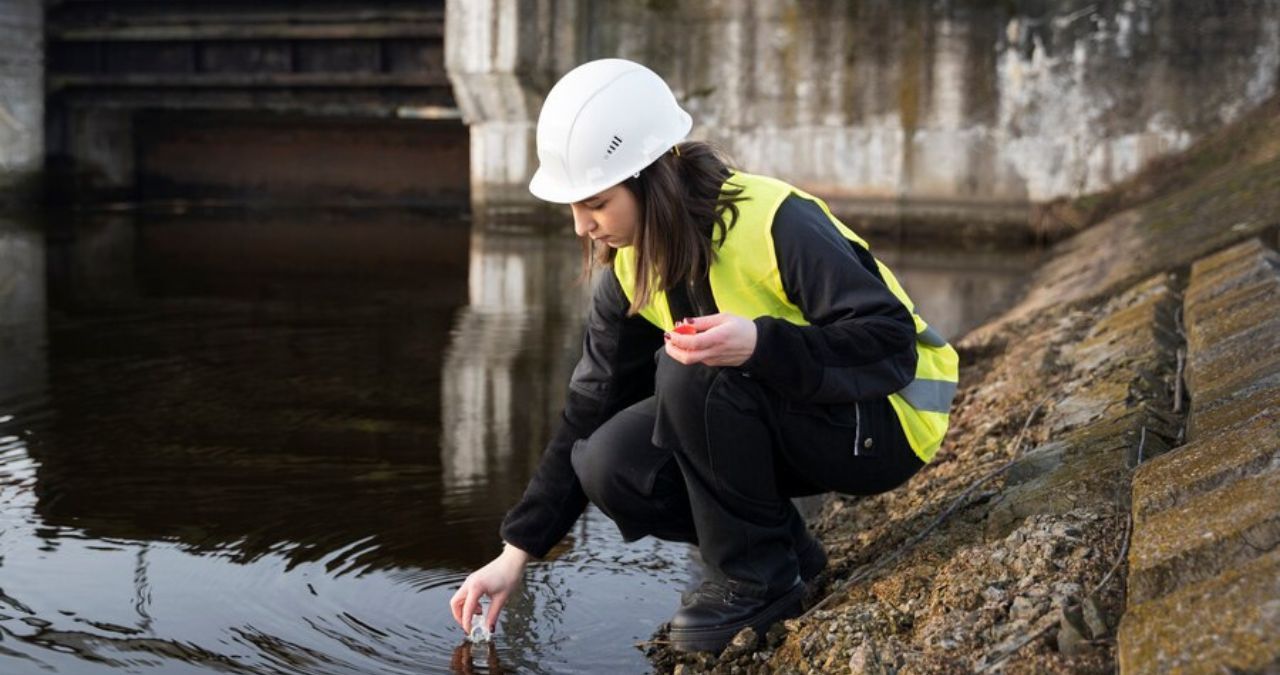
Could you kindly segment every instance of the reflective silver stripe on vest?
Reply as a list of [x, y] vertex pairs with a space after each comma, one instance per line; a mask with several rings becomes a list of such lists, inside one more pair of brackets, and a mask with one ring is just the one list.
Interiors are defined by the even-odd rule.
[[917, 340], [931, 347], [942, 347], [947, 344], [946, 340], [936, 331], [929, 325], [925, 329], [917, 334]]
[[897, 393], [914, 408], [919, 411], [945, 413], [949, 413], [952, 401], [957, 391], [957, 382], [917, 378]]

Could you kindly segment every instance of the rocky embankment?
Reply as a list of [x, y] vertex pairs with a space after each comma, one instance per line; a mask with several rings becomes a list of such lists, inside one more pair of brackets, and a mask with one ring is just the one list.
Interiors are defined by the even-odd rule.
[[1255, 672], [1280, 670], [1280, 279], [1280, 102], [1275, 101], [1093, 203], [1106, 205], [1109, 217], [1053, 247], [1017, 306], [958, 342], [963, 367], [952, 432], [936, 460], [902, 489], [873, 498], [834, 498], [813, 524], [831, 554], [832, 564], [813, 593], [813, 606], [805, 615], [761, 636], [743, 635], [721, 656], [652, 654], [658, 671], [734, 673], [1101, 672]]

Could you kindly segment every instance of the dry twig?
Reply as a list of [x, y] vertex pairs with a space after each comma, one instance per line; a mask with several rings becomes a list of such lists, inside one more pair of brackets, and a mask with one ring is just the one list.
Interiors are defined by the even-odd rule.
[[1177, 366], [1174, 385], [1175, 386], [1172, 412], [1176, 413], [1180, 413], [1182, 408], [1183, 392], [1183, 380], [1186, 361], [1186, 351], [1185, 347], [1179, 347], [1176, 353], [1177, 362]]

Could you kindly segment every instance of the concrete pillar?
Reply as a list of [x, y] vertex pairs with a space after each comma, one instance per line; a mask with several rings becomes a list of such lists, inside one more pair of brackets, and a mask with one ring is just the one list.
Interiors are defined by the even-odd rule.
[[4, 0], [0, 5], [0, 205], [14, 201], [22, 201], [31, 197], [43, 164], [44, 74], [43, 41], [43, 5], [41, 0]]
[[532, 0], [524, 3], [505, 0], [479, 0], [446, 3], [446, 66], [462, 116], [471, 129], [472, 203], [531, 202], [526, 186], [537, 166], [534, 135], [537, 116], [544, 96], [560, 75], [576, 65], [581, 47], [578, 0]]

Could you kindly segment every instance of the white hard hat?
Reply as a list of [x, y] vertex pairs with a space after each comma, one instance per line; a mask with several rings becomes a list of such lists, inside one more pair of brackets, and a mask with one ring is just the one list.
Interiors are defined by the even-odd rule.
[[537, 198], [554, 203], [570, 203], [582, 200], [619, 183], [643, 169], [688, 135], [693, 120], [677, 103], [667, 84], [655, 73], [642, 65], [623, 59], [603, 59], [582, 64], [562, 77], [548, 94], [539, 116], [536, 137], [540, 165], [528, 188]]

